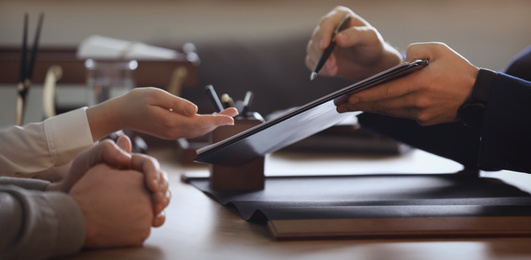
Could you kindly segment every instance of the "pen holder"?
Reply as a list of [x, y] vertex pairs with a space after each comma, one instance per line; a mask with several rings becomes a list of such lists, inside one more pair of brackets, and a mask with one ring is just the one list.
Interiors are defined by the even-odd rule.
[[[210, 186], [215, 190], [248, 191], [260, 190], [264, 189], [265, 182], [264, 167], [264, 157], [262, 156], [251, 161], [243, 165], [235, 167], [218, 165], [210, 165]], [[264, 122], [263, 118], [258, 113], [249, 113], [247, 117], [236, 117], [234, 126], [222, 126], [215, 129], [212, 133], [212, 141], [217, 142], [225, 139], [252, 127]]]

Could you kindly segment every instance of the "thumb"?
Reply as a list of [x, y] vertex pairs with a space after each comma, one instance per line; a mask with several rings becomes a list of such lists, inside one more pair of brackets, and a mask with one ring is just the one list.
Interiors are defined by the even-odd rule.
[[409, 62], [413, 62], [414, 60], [421, 59], [427, 59], [431, 62], [433, 62], [437, 54], [437, 48], [441, 46], [441, 44], [435, 43], [413, 43], [408, 46], [408, 47], [406, 51], [406, 61]]
[[[123, 150], [111, 140], [104, 140], [97, 145], [81, 154], [74, 160], [70, 169], [62, 184], [61, 191], [68, 192], [74, 185], [89, 169], [98, 164], [103, 163], [116, 167], [124, 166], [128, 167], [131, 161], [131, 154], [130, 154]], [[124, 142], [128, 142], [130, 147], [130, 142], [128, 138]]]
[[116, 143], [120, 149], [121, 148], [124, 152], [128, 153], [131, 153], [132, 149], [132, 144], [130, 138], [126, 135], [122, 135], [120, 136], [119, 136], [116, 142]]

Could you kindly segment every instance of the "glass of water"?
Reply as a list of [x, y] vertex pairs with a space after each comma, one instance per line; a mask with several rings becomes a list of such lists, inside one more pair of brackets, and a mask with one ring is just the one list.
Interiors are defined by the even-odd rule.
[[87, 105], [90, 106], [100, 103], [109, 99], [123, 95], [130, 91], [135, 85], [133, 74], [133, 71], [137, 68], [138, 64], [136, 60], [103, 60], [87, 59], [85, 62], [85, 66], [87, 70]]

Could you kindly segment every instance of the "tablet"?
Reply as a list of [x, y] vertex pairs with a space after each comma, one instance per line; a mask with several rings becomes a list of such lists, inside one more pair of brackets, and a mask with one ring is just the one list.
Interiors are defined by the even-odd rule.
[[339, 90], [292, 110], [221, 141], [198, 149], [194, 161], [205, 163], [236, 167], [244, 164], [254, 159], [276, 151], [305, 138], [337, 124], [342, 121], [355, 116], [354, 112], [340, 113], [336, 112], [336, 104], [346, 101], [349, 95], [362, 90], [397, 78], [417, 70], [429, 64], [427, 60], [418, 60], [410, 63], [405, 62], [351, 85]]

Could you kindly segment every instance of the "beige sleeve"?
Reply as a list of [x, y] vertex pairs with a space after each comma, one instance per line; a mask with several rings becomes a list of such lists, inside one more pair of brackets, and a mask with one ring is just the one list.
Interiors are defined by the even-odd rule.
[[0, 176], [32, 177], [31, 174], [48, 169], [52, 167], [66, 164], [81, 152], [93, 146], [92, 136], [86, 113], [86, 108], [82, 108], [50, 118], [41, 123], [32, 123], [28, 124], [23, 127], [15, 126], [0, 132], [0, 169]]

